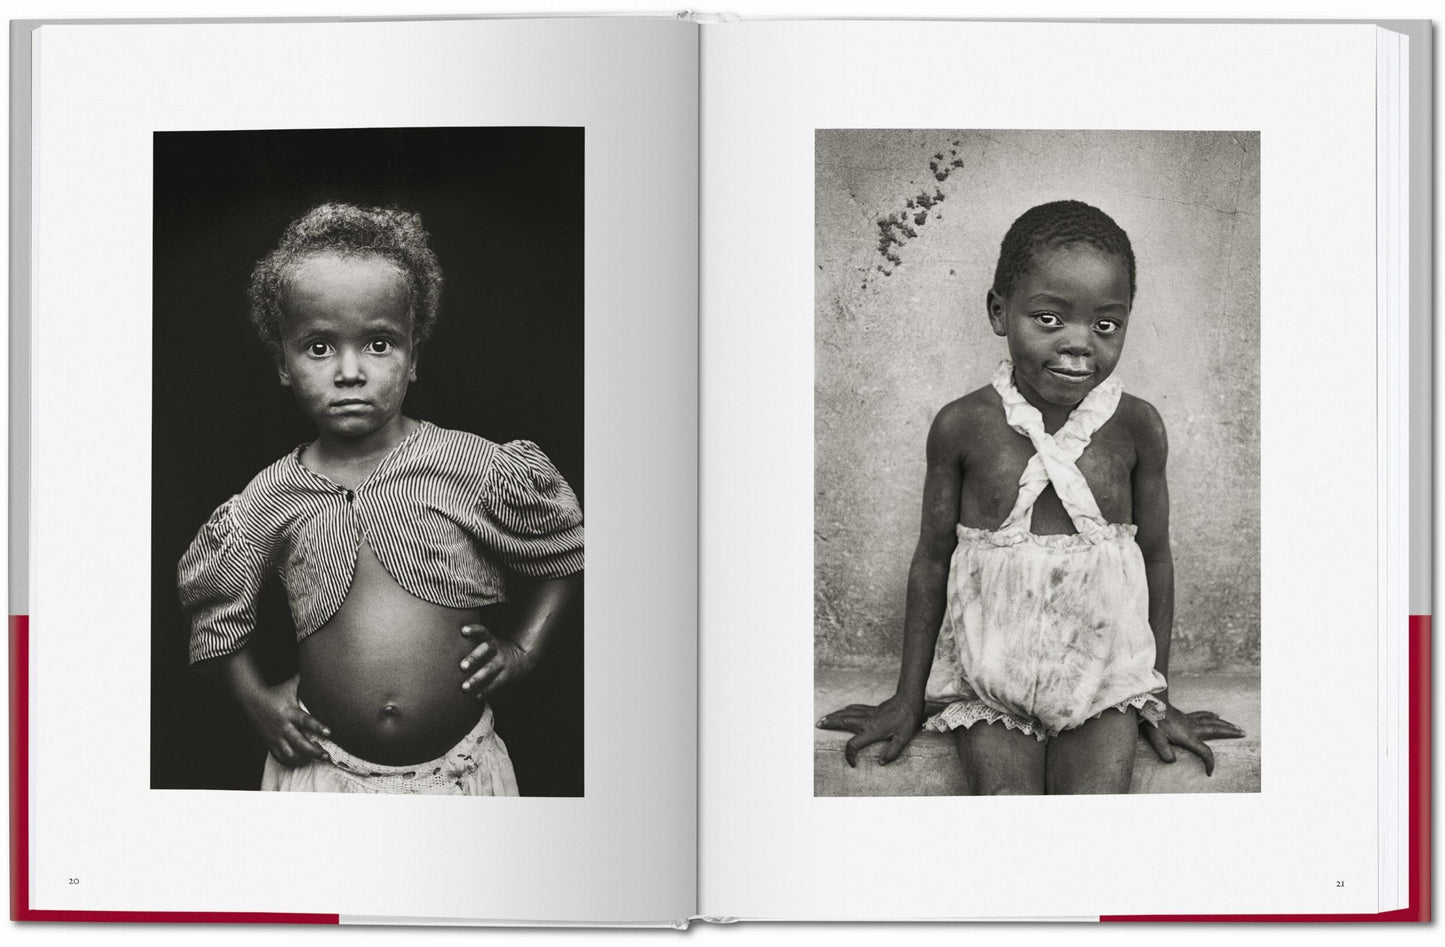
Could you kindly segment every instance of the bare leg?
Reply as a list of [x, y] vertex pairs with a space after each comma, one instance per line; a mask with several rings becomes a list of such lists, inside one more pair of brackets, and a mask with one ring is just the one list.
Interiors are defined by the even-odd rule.
[[1111, 710], [1075, 729], [1062, 732], [1049, 743], [1047, 758], [1047, 785], [1049, 794], [1123, 794], [1129, 792], [1132, 777], [1135, 748], [1138, 737], [1137, 714], [1132, 707], [1122, 712]]
[[1045, 793], [1045, 744], [1028, 734], [1007, 728], [1001, 723], [978, 723], [969, 728], [958, 728], [953, 731], [957, 749], [963, 765], [970, 795], [1029, 795]]

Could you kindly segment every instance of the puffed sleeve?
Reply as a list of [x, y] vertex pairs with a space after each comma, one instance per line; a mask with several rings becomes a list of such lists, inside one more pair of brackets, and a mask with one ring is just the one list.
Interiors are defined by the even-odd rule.
[[508, 569], [533, 578], [558, 578], [582, 571], [584, 563], [582, 512], [570, 485], [536, 444], [528, 441], [515, 441], [500, 446], [491, 467], [478, 510], [477, 535], [485, 547]]
[[265, 560], [245, 538], [237, 520], [238, 497], [233, 497], [218, 507], [201, 529], [179, 562], [177, 576], [180, 601], [191, 625], [189, 655], [191, 664], [232, 653], [242, 648], [254, 630], [257, 597], [265, 579], [267, 568]]

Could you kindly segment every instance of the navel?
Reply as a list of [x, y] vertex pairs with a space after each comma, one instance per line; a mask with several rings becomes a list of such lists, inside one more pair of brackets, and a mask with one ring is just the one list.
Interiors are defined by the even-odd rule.
[[385, 718], [398, 718], [401, 714], [401, 710], [400, 706], [393, 702], [387, 702], [381, 708], [381, 716]]

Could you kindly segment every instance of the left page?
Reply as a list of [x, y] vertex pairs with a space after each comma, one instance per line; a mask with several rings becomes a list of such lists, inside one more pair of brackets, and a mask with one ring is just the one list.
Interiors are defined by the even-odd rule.
[[[13, 863], [19, 917], [105, 919], [113, 912], [183, 912], [199, 920], [293, 914], [329, 919], [661, 924], [695, 911], [697, 27], [656, 19], [22, 25], [31, 55], [29, 232], [15, 259], [29, 282], [28, 312], [14, 312], [16, 339], [28, 336], [30, 383], [11, 402], [15, 449], [30, 456], [12, 543], [12, 634], [20, 646], [22, 817]], [[266, 690], [239, 689], [230, 671], [195, 673], [248, 655]]]

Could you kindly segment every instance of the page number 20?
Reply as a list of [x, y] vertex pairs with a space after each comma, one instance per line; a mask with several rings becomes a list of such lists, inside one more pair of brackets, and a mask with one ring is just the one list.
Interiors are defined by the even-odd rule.
[[67, 879], [69, 885], [78, 885], [80, 882], [80, 878], [71, 877]]

